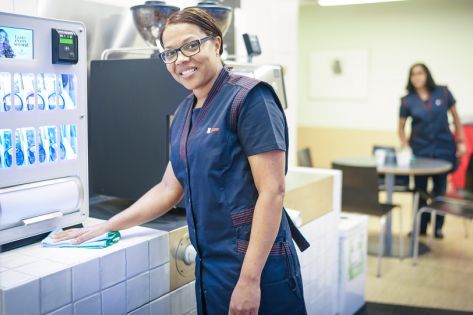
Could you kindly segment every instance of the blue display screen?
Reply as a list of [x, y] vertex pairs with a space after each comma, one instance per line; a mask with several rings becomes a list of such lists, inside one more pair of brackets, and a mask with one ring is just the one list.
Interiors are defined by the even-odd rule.
[[4, 58], [17, 59], [21, 59], [32, 60], [34, 56], [33, 30], [3, 26], [0, 25], [0, 59]]

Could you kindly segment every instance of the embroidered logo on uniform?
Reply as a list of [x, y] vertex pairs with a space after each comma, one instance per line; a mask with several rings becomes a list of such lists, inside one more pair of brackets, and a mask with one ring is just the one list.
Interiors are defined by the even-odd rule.
[[436, 99], [435, 101], [435, 105], [439, 106], [442, 105], [442, 100], [440, 99]]
[[207, 130], [207, 134], [216, 133], [214, 132], [219, 132], [220, 130], [220, 128], [208, 128]]

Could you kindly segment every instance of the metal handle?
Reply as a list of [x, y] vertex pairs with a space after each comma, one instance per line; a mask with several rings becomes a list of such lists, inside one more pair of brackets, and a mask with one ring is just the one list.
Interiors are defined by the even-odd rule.
[[25, 219], [22, 220], [23, 225], [30, 225], [36, 223], [54, 219], [63, 216], [63, 213], [60, 211], [55, 211], [50, 213], [38, 216]]

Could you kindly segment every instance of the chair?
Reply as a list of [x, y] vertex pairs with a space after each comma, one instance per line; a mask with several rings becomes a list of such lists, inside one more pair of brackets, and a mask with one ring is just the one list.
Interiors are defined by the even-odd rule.
[[[457, 203], [465, 205], [469, 205], [473, 204], [473, 155], [471, 155], [468, 165], [466, 173], [466, 177], [465, 188], [452, 192], [450, 192], [443, 196], [437, 197], [436, 201], [437, 200], [443, 201], [449, 203]], [[465, 238], [468, 238], [467, 219], [469, 218], [465, 218], [464, 223]]]
[[309, 148], [304, 148], [299, 150], [298, 151], [297, 155], [298, 159], [298, 162], [299, 166], [308, 167], [313, 167], [313, 165], [310, 150]]
[[402, 212], [399, 205], [382, 203], [379, 203], [378, 174], [375, 166], [356, 166], [334, 163], [332, 163], [332, 168], [337, 169], [342, 171], [342, 210], [346, 212], [352, 212], [375, 216], [380, 218], [380, 231], [378, 243], [377, 277], [381, 277], [381, 259], [384, 254], [384, 247], [386, 227], [386, 215], [392, 212], [393, 208], [399, 208], [399, 223], [400, 233], [399, 237], [400, 259], [402, 259], [403, 248], [402, 235]]
[[452, 192], [447, 193], [445, 196], [440, 197], [441, 200], [452, 202], [469, 203], [473, 203], [473, 155], [471, 155], [468, 165], [466, 173], [466, 177], [465, 188]]
[[[454, 201], [454, 202], [446, 200], [439, 198], [437, 198], [428, 206], [421, 208], [418, 212], [416, 216], [414, 238], [413, 266], [417, 264], [419, 245], [420, 220], [422, 213], [430, 212], [432, 216], [432, 223], [434, 227], [435, 225], [436, 215], [439, 214], [448, 215], [452, 215], [462, 217], [466, 219], [473, 220], [473, 203], [462, 203]], [[431, 240], [432, 242], [432, 235]]]

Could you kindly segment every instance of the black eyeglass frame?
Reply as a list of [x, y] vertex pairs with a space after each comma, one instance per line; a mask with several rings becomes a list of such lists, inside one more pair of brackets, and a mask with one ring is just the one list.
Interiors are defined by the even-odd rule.
[[[159, 55], [162, 61], [167, 64], [171, 64], [175, 62], [177, 60], [178, 56], [178, 52], [181, 52], [184, 56], [189, 57], [193, 56], [199, 53], [200, 51], [200, 46], [204, 43], [210, 39], [212, 39], [216, 36], [210, 35], [205, 37], [198, 39], [192, 41], [184, 44], [181, 47], [173, 49], [168, 49], [160, 53]], [[197, 43], [198, 45], [198, 50], [194, 53], [190, 54], [186, 54], [182, 49], [185, 47]], [[171, 52], [175, 52], [175, 56], [172, 61], [166, 61], [165, 58], [165, 54]]]

